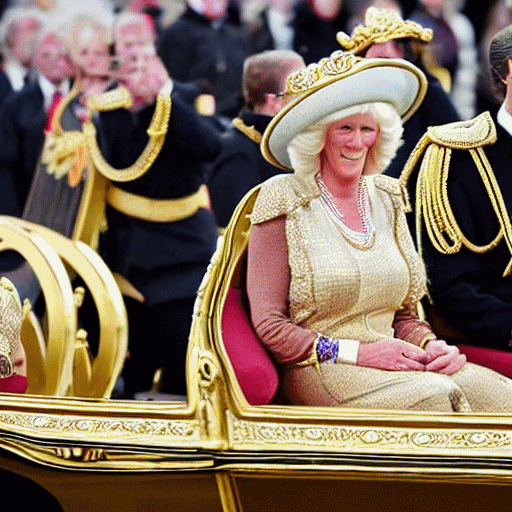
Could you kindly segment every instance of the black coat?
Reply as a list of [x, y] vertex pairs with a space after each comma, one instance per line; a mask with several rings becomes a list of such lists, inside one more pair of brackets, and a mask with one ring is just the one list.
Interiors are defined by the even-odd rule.
[[[453, 104], [448, 94], [446, 93], [437, 79], [431, 75], [427, 74], [428, 86], [424, 100], [418, 109], [410, 119], [404, 124], [403, 143], [399, 148], [395, 157], [382, 173], [397, 178], [399, 177], [410, 155], [421, 138], [426, 132], [428, 127], [441, 125], [461, 120], [460, 117]], [[415, 208], [415, 194], [418, 172], [417, 168], [410, 176], [407, 186], [412, 207]], [[416, 239], [416, 229], [414, 215], [408, 213], [407, 218], [409, 228], [414, 240]]]
[[383, 173], [398, 179], [406, 162], [410, 154], [420, 139], [425, 133], [428, 127], [441, 125], [461, 120], [460, 116], [454, 106], [452, 101], [437, 79], [431, 75], [427, 74], [428, 87], [423, 101], [417, 110], [409, 120], [404, 124], [403, 145], [399, 148], [396, 156]]
[[12, 86], [5, 72], [1, 70], [0, 71], [0, 105], [2, 104], [7, 97], [13, 90]]
[[[252, 140], [238, 129], [233, 126], [222, 136], [222, 150], [213, 165], [210, 180], [208, 184], [213, 209], [218, 225], [223, 227], [227, 225], [238, 203], [249, 190], [273, 175], [284, 172], [266, 161], [261, 153], [259, 144]], [[262, 133], [272, 118], [270, 116], [247, 113], [243, 113], [241, 117], [247, 126], [254, 126], [256, 130]]]
[[[129, 217], [111, 208], [107, 208], [108, 229], [102, 242], [101, 252], [108, 266], [128, 279], [146, 298], [148, 305], [162, 303], [173, 299], [194, 297], [216, 245], [216, 226], [212, 212], [203, 208], [191, 217], [175, 222], [152, 222]], [[141, 178], [125, 183], [115, 183], [118, 187], [138, 195], [156, 199], [173, 199], [193, 194], [206, 180], [205, 164], [213, 160], [220, 150], [219, 136], [174, 92], [168, 132], [162, 149], [150, 169]], [[99, 140], [106, 160], [117, 169], [131, 166], [142, 152], [148, 141], [147, 130], [154, 111], [154, 104], [136, 113], [123, 109], [101, 113], [99, 120]]]
[[[308, 65], [325, 57], [329, 57], [331, 53], [341, 48], [336, 39], [337, 32], [348, 30], [349, 15], [343, 7], [337, 18], [329, 22], [323, 20], [316, 16], [308, 2], [304, 0], [296, 5], [290, 25], [293, 30], [293, 50], [300, 54]], [[269, 27], [268, 14], [268, 8], [260, 13], [259, 27], [250, 34], [250, 39], [254, 53], [275, 49], [276, 45]]]
[[23, 210], [36, 167], [44, 142], [44, 129], [46, 121], [46, 113], [44, 107], [43, 93], [37, 83], [27, 85], [18, 92], [14, 92], [7, 97], [0, 110], [0, 183], [14, 181], [16, 189], [16, 202], [6, 197], [3, 187], [0, 212], [6, 214], [20, 216]]
[[[504, 240], [495, 248], [483, 254], [476, 254], [463, 247], [458, 253], [451, 255], [442, 255], [432, 245], [423, 230], [424, 255], [429, 281], [429, 289], [437, 310], [448, 322], [468, 337], [473, 344], [506, 350], [509, 346], [512, 328], [512, 276], [501, 277], [512, 256]], [[492, 241], [499, 231], [499, 224], [481, 178], [468, 151], [454, 150], [449, 170], [448, 187], [449, 200], [457, 221], [464, 235], [472, 242], [478, 245], [485, 245]], [[512, 137], [496, 122], [498, 138], [496, 143], [484, 148], [500, 187], [508, 213], [512, 216], [512, 178], [510, 163], [512, 159]]]
[[241, 28], [229, 22], [223, 22], [217, 25], [188, 7], [179, 19], [161, 32], [157, 41], [157, 50], [169, 74], [173, 79], [184, 82], [207, 80], [215, 89], [217, 100], [217, 114], [229, 117], [236, 117], [241, 105], [241, 84], [243, 65], [244, 61], [252, 52], [248, 39]]

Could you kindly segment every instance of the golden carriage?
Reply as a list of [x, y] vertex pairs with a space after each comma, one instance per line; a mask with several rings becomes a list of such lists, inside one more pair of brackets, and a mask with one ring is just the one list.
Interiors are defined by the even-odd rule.
[[[56, 510], [99, 511], [164, 510], [252, 512], [274, 511], [315, 512], [339, 510], [362, 511], [469, 511], [500, 510], [512, 495], [512, 417], [508, 415], [421, 413], [291, 406], [267, 393], [273, 369], [255, 358], [246, 358], [247, 366], [241, 370], [233, 359], [243, 343], [252, 343], [250, 325], [244, 310], [244, 259], [250, 223], [248, 218], [258, 192], [255, 188], [241, 202], [220, 242], [198, 294], [190, 339], [187, 366], [188, 402], [110, 400], [108, 398], [126, 351], [126, 334], [121, 297], [107, 268], [84, 247], [31, 224], [3, 218], [0, 223], [1, 248], [19, 249], [28, 261], [37, 265], [38, 277], [48, 285], [42, 289], [60, 323], [48, 331], [46, 359], [39, 354], [38, 371], [45, 372], [49, 381], [32, 395], [3, 394], [0, 399], [0, 474], [6, 484], [49, 499]], [[105, 311], [110, 322], [102, 319], [100, 350], [94, 360], [84, 363], [84, 344], [77, 331], [72, 292], [62, 260], [86, 279], [100, 311]], [[34, 350], [34, 330], [28, 322], [29, 372]]]

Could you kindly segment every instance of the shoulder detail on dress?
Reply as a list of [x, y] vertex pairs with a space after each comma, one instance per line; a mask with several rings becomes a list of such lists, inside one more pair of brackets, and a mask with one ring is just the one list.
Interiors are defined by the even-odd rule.
[[91, 97], [87, 102], [87, 107], [90, 111], [95, 112], [111, 111], [120, 108], [130, 108], [133, 104], [133, 100], [131, 94], [127, 88], [123, 86], [120, 86], [112, 90]]
[[254, 224], [261, 223], [276, 217], [288, 214], [295, 210], [298, 206], [308, 204], [315, 195], [307, 192], [300, 181], [292, 174], [281, 174], [272, 177], [265, 181], [262, 185], [255, 204], [251, 217], [251, 222]]
[[387, 192], [392, 195], [399, 196], [402, 194], [402, 190], [400, 186], [399, 180], [390, 176], [379, 174], [381, 175], [376, 175], [373, 179], [374, 183], [376, 187]]
[[443, 125], [430, 127], [427, 130], [427, 136], [433, 142], [452, 149], [470, 149], [495, 143], [497, 138], [495, 125], [489, 112], [484, 112], [476, 117], [466, 121], [460, 121]]

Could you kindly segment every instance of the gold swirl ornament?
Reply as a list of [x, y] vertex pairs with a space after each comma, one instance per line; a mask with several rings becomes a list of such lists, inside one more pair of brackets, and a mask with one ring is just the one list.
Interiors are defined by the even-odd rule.
[[18, 293], [12, 282], [5, 277], [0, 277], [0, 378], [6, 378], [11, 376], [14, 372], [12, 357], [16, 352], [21, 342], [22, 307]]
[[371, 7], [366, 10], [365, 15], [364, 24], [356, 26], [353, 31], [351, 36], [343, 32], [338, 32], [337, 37], [337, 41], [344, 49], [353, 53], [358, 54], [373, 44], [383, 43], [392, 40], [410, 38], [425, 43], [429, 43], [433, 37], [433, 33], [432, 29], [423, 27], [416, 22], [408, 20], [404, 20], [400, 17], [399, 13], [392, 9]]

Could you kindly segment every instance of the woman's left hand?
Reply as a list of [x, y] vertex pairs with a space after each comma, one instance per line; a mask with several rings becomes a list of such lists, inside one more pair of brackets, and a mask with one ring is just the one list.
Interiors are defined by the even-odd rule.
[[447, 375], [452, 375], [461, 369], [466, 362], [466, 356], [460, 352], [457, 346], [449, 345], [443, 340], [431, 340], [426, 346], [425, 350], [430, 358], [430, 362], [426, 366], [426, 370]]

